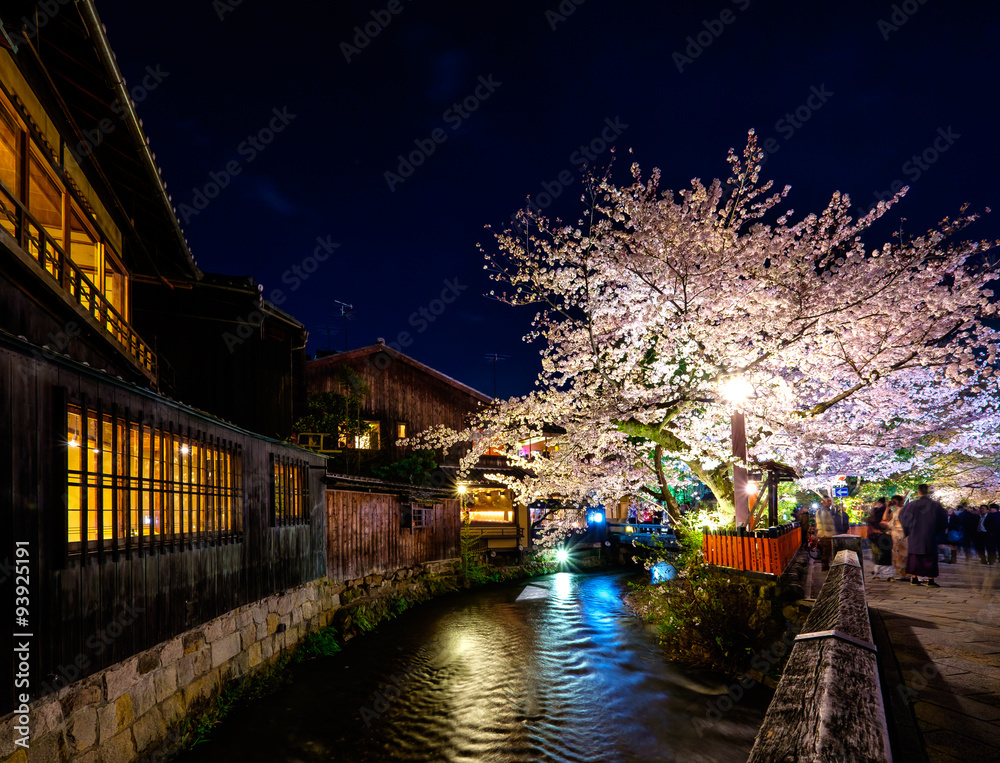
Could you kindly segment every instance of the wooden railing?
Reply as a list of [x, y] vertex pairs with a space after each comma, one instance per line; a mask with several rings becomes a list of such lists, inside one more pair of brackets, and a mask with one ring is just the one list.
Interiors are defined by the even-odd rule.
[[90, 279], [66, 254], [45, 229], [28, 211], [21, 201], [0, 182], [0, 226], [15, 239], [21, 248], [80, 305], [103, 327], [148, 374], [151, 379], [156, 379], [156, 355], [109, 301], [103, 293]]
[[734, 530], [714, 530], [703, 528], [703, 550], [705, 563], [713, 565], [780, 576], [796, 553], [801, 544], [801, 531], [797, 522], [757, 531]]
[[784, 642], [771, 647], [774, 654], [783, 654], [787, 645], [792, 644], [792, 650], [755, 741], [747, 763], [772, 763], [776, 761], [810, 761], [814, 763], [841, 763], [845, 761], [867, 761], [871, 763], [892, 763], [876, 649], [873, 643], [863, 572], [853, 552], [841, 551], [837, 555], [801, 633], [793, 637], [787, 631]]

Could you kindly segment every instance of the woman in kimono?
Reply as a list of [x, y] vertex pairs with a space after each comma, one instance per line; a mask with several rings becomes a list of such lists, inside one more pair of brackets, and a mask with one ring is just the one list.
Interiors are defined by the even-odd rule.
[[902, 525], [899, 520], [899, 515], [903, 505], [903, 497], [899, 495], [892, 497], [886, 513], [891, 515], [888, 524], [892, 537], [892, 563], [896, 572], [895, 578], [905, 581], [908, 577], [906, 570], [908, 559], [908, 543]]

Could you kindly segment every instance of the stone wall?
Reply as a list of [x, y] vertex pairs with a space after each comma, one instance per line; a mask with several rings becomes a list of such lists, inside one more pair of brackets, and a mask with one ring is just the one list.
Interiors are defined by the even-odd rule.
[[71, 761], [75, 763], [113, 763], [160, 759], [180, 744], [185, 720], [198, 714], [228, 683], [248, 675], [296, 646], [305, 636], [335, 621], [347, 638], [357, 632], [350, 615], [360, 607], [386, 612], [390, 600], [400, 597], [416, 602], [457, 587], [455, 559], [400, 570], [390, 575], [372, 575], [362, 579], [339, 583], [323, 578], [232, 611], [29, 704], [30, 747], [26, 750], [14, 744], [23, 717], [15, 713], [0, 719], [0, 759], [20, 763]]

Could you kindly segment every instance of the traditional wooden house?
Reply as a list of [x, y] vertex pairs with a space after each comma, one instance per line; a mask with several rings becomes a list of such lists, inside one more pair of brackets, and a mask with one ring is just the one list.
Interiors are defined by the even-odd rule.
[[[401, 461], [412, 453], [412, 446], [402, 443], [407, 437], [440, 425], [458, 430], [466, 427], [470, 416], [492, 401], [490, 397], [388, 346], [380, 339], [376, 344], [314, 360], [307, 364], [307, 388], [310, 395], [326, 392], [348, 393], [351, 378], [360, 378], [367, 391], [359, 415], [370, 427], [365, 435], [349, 438], [334, 432], [326, 433], [308, 432], [299, 433], [300, 442], [329, 456], [331, 473], [371, 474], [373, 469]], [[438, 468], [432, 476], [434, 487], [447, 489], [460, 498], [463, 511], [467, 512], [471, 531], [487, 550], [517, 552], [530, 544], [527, 508], [513, 502], [511, 491], [488, 476], [499, 473], [517, 474], [500, 455], [484, 455], [476, 467], [463, 477], [459, 473], [459, 461], [469, 450], [460, 446], [435, 455]], [[344, 368], [352, 370], [353, 375], [342, 374]]]
[[[193, 260], [92, 0], [50, 4], [46, 14], [30, 3], [10, 3], [0, 10], [0, 407], [0, 536], [7, 545], [0, 550], [0, 600], [12, 614], [16, 598], [27, 602], [19, 628], [31, 645], [25, 652], [28, 679], [15, 690], [14, 662], [0, 660], [0, 716], [12, 709], [23, 691], [35, 699], [238, 606], [325, 575], [324, 458], [254, 432], [283, 436], [290, 431], [296, 385], [302, 387], [304, 331], [299, 323], [262, 301], [251, 281], [203, 274]], [[10, 570], [16, 542], [16, 558], [28, 560], [22, 595]], [[8, 624], [0, 638], [0, 651], [10, 655], [13, 629]], [[227, 352], [225, 332], [240, 336], [243, 346]]]

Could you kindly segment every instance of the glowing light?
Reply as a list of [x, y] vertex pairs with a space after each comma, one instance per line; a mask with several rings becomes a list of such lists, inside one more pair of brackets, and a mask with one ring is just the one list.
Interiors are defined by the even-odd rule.
[[812, 507], [814, 510], [819, 508], [819, 504], [814, 502], [812, 505]]
[[595, 524], [599, 524], [603, 523], [604, 519], [604, 515], [600, 512], [593, 512], [588, 515], [588, 521]]
[[80, 443], [78, 441], [74, 440], [69, 440], [68, 442], [68, 446], [72, 448], [76, 448], [80, 447]]
[[569, 551], [564, 548], [560, 548], [556, 550], [555, 557], [558, 563], [562, 564], [568, 561], [569, 557]]
[[464, 494], [467, 492], [467, 488], [464, 484], [459, 484], [457, 490], [459, 494]]
[[654, 565], [650, 570], [652, 578], [652, 583], [656, 584], [672, 580], [677, 577], [677, 569], [665, 561], [660, 561]]
[[186, 445], [182, 445], [180, 449], [180, 453], [183, 455], [187, 455], [190, 451], [189, 447]]
[[757, 494], [759, 490], [759, 484], [754, 481], [749, 481], [747, 484], [747, 492], [753, 494]]
[[569, 598], [572, 592], [572, 575], [567, 572], [560, 572], [555, 575], [554, 587], [554, 591], [558, 599], [565, 599]]
[[753, 388], [749, 381], [740, 376], [729, 377], [723, 386], [722, 393], [726, 399], [733, 403], [738, 405], [744, 403], [753, 392]]

